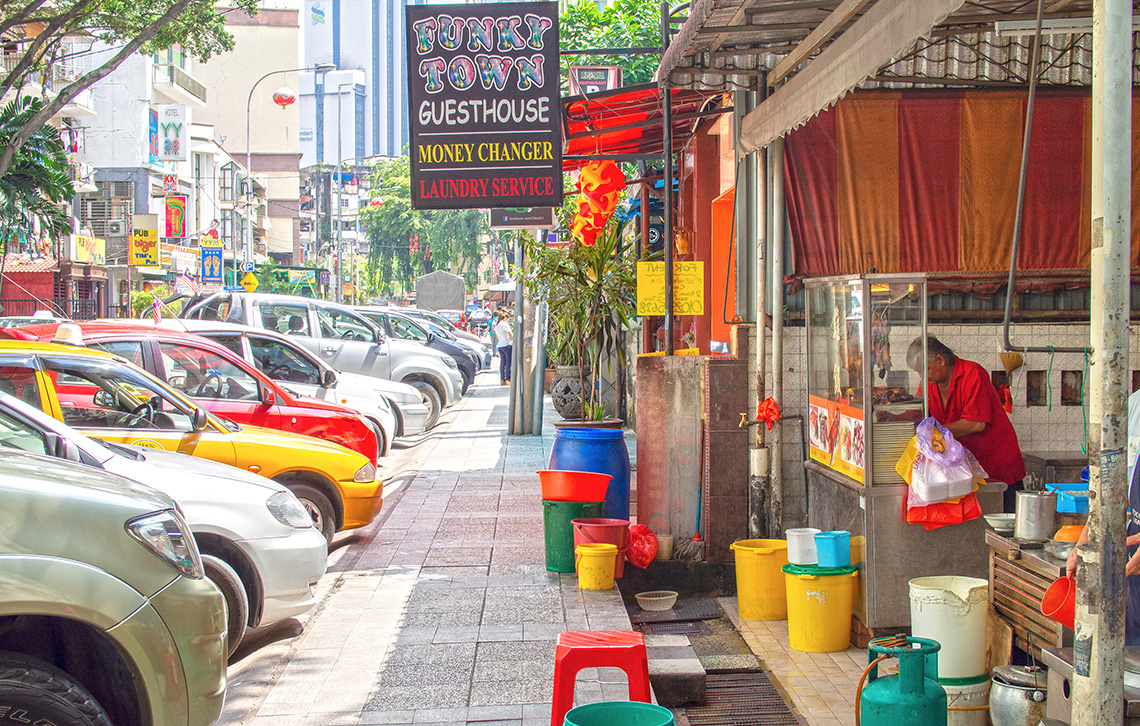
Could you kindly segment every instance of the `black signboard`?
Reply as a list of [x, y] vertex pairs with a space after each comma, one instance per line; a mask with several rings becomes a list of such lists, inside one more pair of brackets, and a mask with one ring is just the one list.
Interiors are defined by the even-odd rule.
[[411, 198], [415, 209], [448, 209], [558, 206], [562, 201], [561, 136], [559, 117], [559, 60], [557, 4], [551, 1], [462, 5], [410, 5], [406, 7], [411, 136]]

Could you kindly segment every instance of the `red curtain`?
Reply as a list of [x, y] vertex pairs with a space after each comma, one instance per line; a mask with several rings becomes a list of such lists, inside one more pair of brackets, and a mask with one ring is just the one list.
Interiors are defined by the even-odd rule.
[[[797, 276], [809, 276], [878, 272], [988, 272], [1009, 269], [1026, 101], [1024, 91], [921, 92], [865, 92], [850, 95], [787, 136], [785, 151], [786, 194]], [[1087, 91], [1046, 89], [1037, 96], [1032, 132], [1019, 263], [1022, 270], [1055, 270], [1087, 267], [1089, 258], [1089, 97]], [[1133, 144], [1133, 167], [1140, 165], [1140, 144]], [[1134, 233], [1133, 265], [1140, 256]], [[1134, 178], [1134, 198], [1140, 198], [1140, 183]]]

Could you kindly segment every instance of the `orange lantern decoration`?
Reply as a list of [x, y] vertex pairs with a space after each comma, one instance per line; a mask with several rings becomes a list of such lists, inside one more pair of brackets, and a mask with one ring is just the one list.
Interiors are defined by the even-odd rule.
[[617, 207], [621, 193], [626, 185], [625, 177], [615, 162], [608, 161], [592, 162], [582, 167], [576, 186], [580, 193], [577, 200], [578, 210], [571, 224], [571, 232], [585, 245], [593, 245]]

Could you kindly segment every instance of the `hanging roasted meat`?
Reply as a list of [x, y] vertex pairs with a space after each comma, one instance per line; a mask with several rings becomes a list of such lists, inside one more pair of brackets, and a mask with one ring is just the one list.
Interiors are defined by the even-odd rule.
[[873, 316], [872, 335], [873, 366], [878, 369], [878, 377], [884, 381], [891, 368], [890, 344], [889, 342], [890, 324], [885, 313]]

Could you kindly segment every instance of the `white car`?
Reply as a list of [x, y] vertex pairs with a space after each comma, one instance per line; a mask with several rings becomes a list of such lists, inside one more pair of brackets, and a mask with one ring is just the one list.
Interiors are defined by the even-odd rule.
[[67, 459], [117, 474], [157, 489], [176, 500], [197, 541], [207, 576], [222, 591], [226, 601], [230, 653], [237, 647], [248, 627], [267, 625], [305, 612], [315, 605], [314, 586], [326, 570], [327, 541], [314, 526], [307, 511], [291, 492], [279, 483], [223, 464], [171, 452], [101, 442], [88, 437], [6, 393], [0, 392], [0, 446]]
[[357, 411], [377, 424], [385, 434], [385, 454], [393, 438], [423, 433], [432, 410], [419, 390], [405, 383], [335, 370], [295, 340], [274, 331], [239, 324], [187, 319], [164, 321], [164, 325], [201, 335], [225, 346], [286, 388], [303, 395], [342, 404]]

